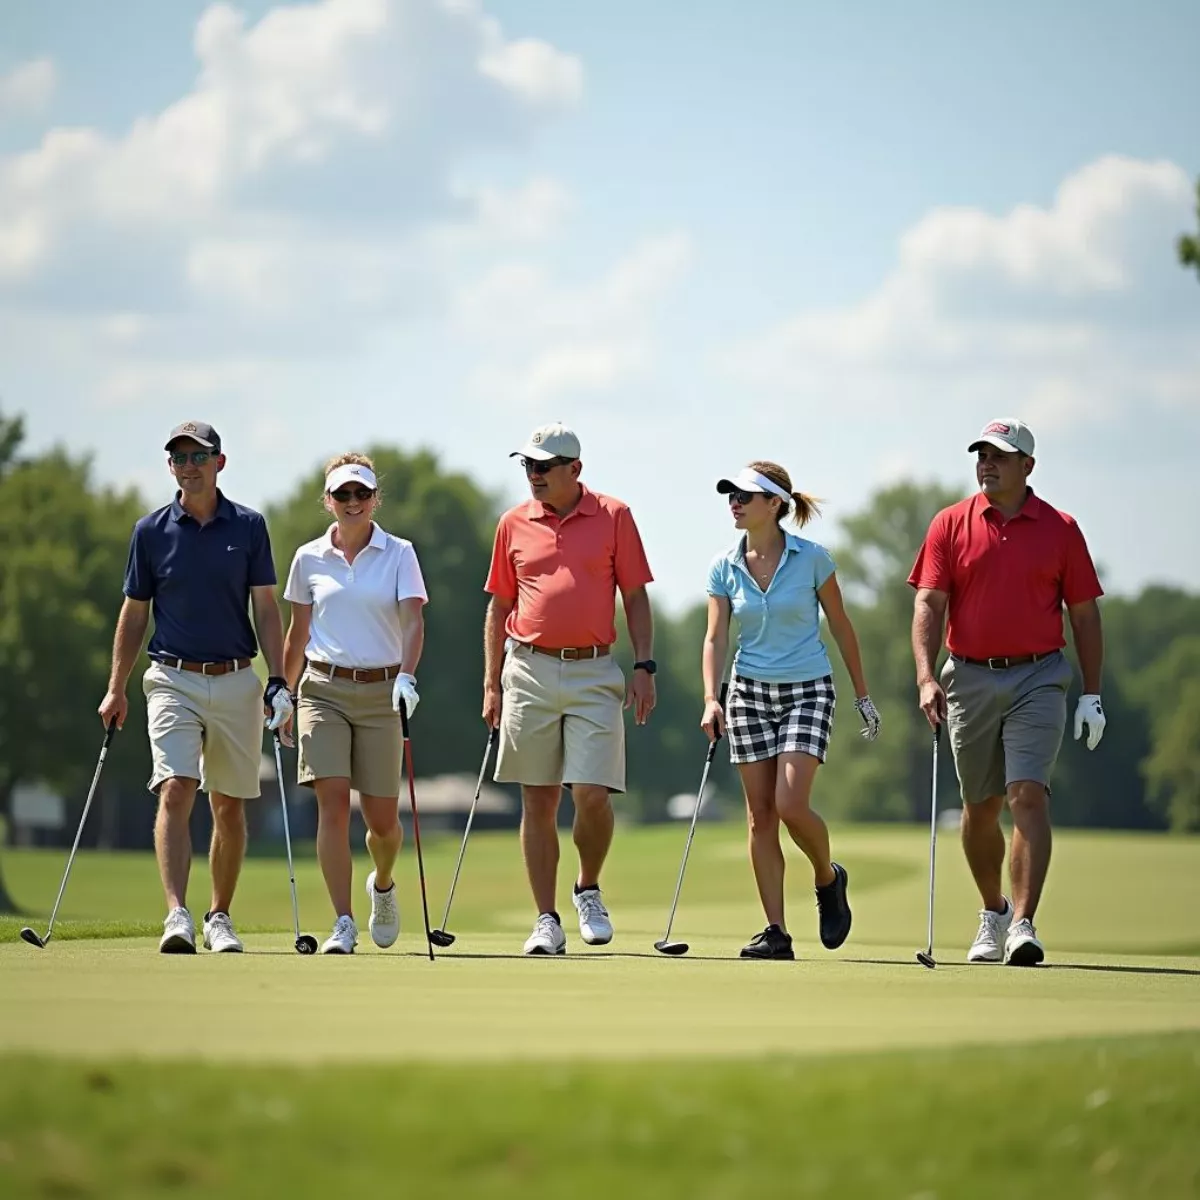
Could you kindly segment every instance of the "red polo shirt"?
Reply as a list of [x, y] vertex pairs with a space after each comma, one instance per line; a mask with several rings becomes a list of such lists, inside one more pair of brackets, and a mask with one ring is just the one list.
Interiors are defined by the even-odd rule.
[[506, 633], [516, 640], [555, 649], [615, 643], [615, 589], [627, 594], [653, 580], [633, 516], [624, 502], [583, 488], [579, 504], [563, 518], [534, 498], [503, 513], [497, 528], [485, 591], [515, 603], [506, 623]]
[[939, 512], [931, 524], [907, 582], [912, 586], [946, 592], [949, 598], [946, 644], [951, 653], [973, 659], [1048, 653], [1065, 646], [1062, 608], [1097, 598], [1103, 593], [1083, 535], [1073, 518], [1041, 500], [1030, 491], [1024, 506], [1009, 520], [980, 493]]

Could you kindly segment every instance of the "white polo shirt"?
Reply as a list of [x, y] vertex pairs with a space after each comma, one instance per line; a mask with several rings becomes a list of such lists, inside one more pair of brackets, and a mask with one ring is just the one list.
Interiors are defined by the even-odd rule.
[[371, 539], [350, 564], [333, 542], [334, 525], [321, 537], [301, 546], [294, 555], [284, 594], [288, 601], [313, 606], [306, 657], [345, 667], [379, 667], [401, 663], [403, 656], [403, 642], [397, 602], [415, 598], [427, 603], [428, 597], [413, 544], [388, 533], [373, 523]]

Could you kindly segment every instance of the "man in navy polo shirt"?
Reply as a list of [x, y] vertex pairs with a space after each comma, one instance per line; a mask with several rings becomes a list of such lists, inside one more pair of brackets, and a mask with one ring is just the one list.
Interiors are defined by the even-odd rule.
[[[174, 427], [167, 441], [168, 466], [179, 488], [172, 503], [141, 518], [133, 530], [124, 584], [125, 599], [117, 623], [108, 691], [99, 709], [102, 719], [123, 725], [128, 709], [126, 686], [153, 611], [154, 629], [148, 652], [152, 662], [143, 679], [153, 763], [149, 789], [160, 796], [154, 842], [168, 909], [159, 950], [165, 953], [195, 953], [195, 928], [185, 901], [192, 853], [188, 823], [198, 786], [208, 792], [214, 823], [210, 855], [213, 897], [203, 925], [205, 947], [220, 953], [243, 950], [228, 914], [246, 849], [245, 799], [258, 797], [263, 711], [272, 730], [288, 726], [293, 707], [283, 675], [283, 629], [274, 590], [276, 579], [265, 520], [259, 513], [228, 500], [216, 486], [226, 460], [218, 433], [206, 422], [190, 421]], [[258, 650], [256, 629], [270, 674], [265, 694], [250, 664]]]

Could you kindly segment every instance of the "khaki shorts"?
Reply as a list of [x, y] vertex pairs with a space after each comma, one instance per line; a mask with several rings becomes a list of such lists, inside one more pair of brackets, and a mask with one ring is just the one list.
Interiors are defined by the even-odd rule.
[[352, 788], [367, 796], [399, 797], [402, 735], [399, 715], [392, 709], [393, 680], [359, 684], [347, 679], [328, 679], [306, 669], [300, 681], [297, 717], [299, 758], [298, 781], [310, 787], [316, 778], [349, 778]]
[[263, 750], [263, 688], [252, 668], [216, 676], [183, 671], [153, 661], [143, 676], [153, 768], [149, 789], [156, 793], [164, 781], [173, 777], [197, 779], [203, 791], [243, 799], [260, 796], [260, 769]]
[[616, 793], [625, 791], [624, 675], [612, 656], [565, 662], [518, 645], [508, 652], [500, 678], [503, 691], [499, 752], [494, 777], [495, 781], [528, 785], [581, 784], [603, 786]]

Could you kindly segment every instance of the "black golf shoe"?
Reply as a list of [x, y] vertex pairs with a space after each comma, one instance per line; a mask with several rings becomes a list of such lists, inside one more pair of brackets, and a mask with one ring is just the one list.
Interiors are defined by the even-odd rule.
[[852, 916], [847, 897], [848, 875], [844, 867], [835, 862], [831, 864], [835, 873], [835, 880], [830, 884], [815, 889], [819, 913], [820, 938], [823, 945], [830, 950], [836, 949], [844, 943], [851, 929]]
[[791, 937], [777, 925], [771, 924], [754, 936], [751, 940], [740, 952], [739, 957], [748, 959], [793, 960], [794, 956]]

